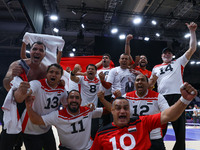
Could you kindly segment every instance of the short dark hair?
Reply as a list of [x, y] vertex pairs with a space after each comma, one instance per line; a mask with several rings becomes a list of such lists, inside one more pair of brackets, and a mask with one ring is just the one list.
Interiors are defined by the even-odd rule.
[[125, 55], [129, 57], [130, 60], [130, 56], [128, 54], [124, 53], [123, 53], [120, 55], [120, 59], [122, 55]]
[[34, 44], [43, 45], [46, 51], [46, 47], [44, 43], [40, 41], [38, 41], [34, 42], [31, 46], [31, 50], [32, 48], [34, 45]]
[[54, 66], [61, 70], [61, 77], [63, 74], [63, 69], [59, 64], [55, 63], [50, 65], [49, 65], [47, 69], [47, 73], [51, 67]]
[[72, 92], [76, 92], [79, 93], [80, 99], [81, 97], [81, 95], [79, 91], [74, 89], [68, 92], [68, 97]]
[[91, 66], [95, 67], [96, 72], [97, 71], [97, 67], [93, 64], [89, 64], [86, 68], [86, 71], [90, 65]]
[[146, 77], [145, 78], [148, 84], [148, 77], [146, 75], [142, 74], [138, 74], [136, 77], [136, 79], [138, 75], [142, 75]]
[[108, 56], [110, 60], [111, 58], [111, 57], [108, 53], [104, 53], [106, 54], [103, 54], [103, 56]]
[[119, 99], [120, 100], [125, 99], [123, 100], [129, 101], [125, 98], [120, 96], [120, 97], [115, 98], [112, 102], [112, 106], [114, 106], [114, 102]]

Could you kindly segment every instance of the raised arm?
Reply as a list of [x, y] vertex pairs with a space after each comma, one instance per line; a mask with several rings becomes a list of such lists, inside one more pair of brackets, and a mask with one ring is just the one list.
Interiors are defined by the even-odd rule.
[[80, 66], [81, 65], [77, 64], [73, 67], [75, 68], [71, 71], [70, 79], [75, 82], [78, 83], [79, 81], [79, 77], [76, 76], [77, 72], [80, 70]]
[[103, 60], [99, 61], [99, 62], [94, 65], [98, 68], [102, 65]]
[[57, 58], [57, 63], [60, 64], [61, 59], [62, 55], [62, 51], [59, 51], [58, 49]]
[[184, 84], [184, 88], [182, 88], [180, 89], [182, 97], [181, 95], [181, 97], [176, 103], [167, 109], [162, 112], [161, 113], [161, 125], [166, 124], [168, 122], [174, 121], [178, 119], [178, 117], [182, 114], [189, 103], [194, 99], [197, 94], [197, 90], [192, 87], [191, 85], [186, 82]]
[[27, 99], [25, 100], [26, 104], [26, 108], [30, 119], [33, 124], [41, 125], [45, 125], [45, 124], [41, 116], [36, 113], [32, 108], [32, 103], [34, 99], [32, 96], [31, 96], [27, 97]]
[[99, 91], [97, 94], [99, 99], [106, 109], [107, 111], [111, 112], [111, 110], [112, 104], [106, 100], [105, 100], [104, 96], [104, 92], [103, 91]]
[[152, 75], [149, 80], [149, 89], [153, 89], [155, 84], [157, 81], [158, 77], [156, 75]]
[[197, 24], [193, 22], [189, 23], [191, 24], [186, 23], [187, 26], [189, 30], [191, 35], [190, 38], [189, 48], [185, 53], [187, 59], [189, 60], [192, 56], [196, 50], [197, 44], [196, 37], [196, 33], [195, 32], [197, 28]]
[[20, 55], [21, 59], [26, 59], [27, 58], [26, 53], [26, 45], [23, 41], [22, 43]]
[[126, 38], [125, 47], [125, 54], [129, 55], [130, 59], [130, 65], [132, 63], [133, 59], [131, 55], [130, 44], [130, 40], [134, 39], [132, 38], [134, 37], [130, 34], [128, 34]]
[[21, 66], [19, 65], [19, 61], [16, 61], [14, 62], [10, 65], [8, 70], [3, 80], [3, 85], [6, 90], [9, 91], [10, 87], [11, 89], [10, 85], [11, 79], [12, 81], [15, 76], [19, 76], [23, 71]]

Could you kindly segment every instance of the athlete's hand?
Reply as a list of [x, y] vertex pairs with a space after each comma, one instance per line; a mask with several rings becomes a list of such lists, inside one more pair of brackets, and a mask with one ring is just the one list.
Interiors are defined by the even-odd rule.
[[62, 79], [60, 79], [60, 81], [58, 83], [59, 86], [65, 86], [65, 81]]
[[113, 94], [114, 94], [115, 98], [120, 97], [121, 97], [121, 91], [120, 90], [116, 90]]
[[129, 41], [133, 39], [133, 35], [129, 34], [128, 34], [126, 38], [126, 42], [131, 42]]
[[90, 103], [85, 106], [91, 109], [89, 110], [92, 111], [96, 109], [96, 106], [92, 103]]
[[19, 76], [23, 71], [22, 67], [20, 65], [16, 65], [12, 70], [12, 77]]
[[70, 73], [71, 69], [72, 68], [68, 67], [66, 68], [66, 72]]
[[105, 92], [100, 90], [97, 94], [97, 95], [100, 100], [104, 99], [104, 96]]
[[102, 71], [98, 74], [101, 81], [104, 81], [105, 77], [105, 75]]
[[197, 27], [197, 24], [193, 22], [191, 22], [189, 23], [191, 24], [185, 23], [190, 31], [196, 31]]
[[82, 70], [81, 66], [79, 64], [75, 64], [74, 68], [72, 72], [74, 74], [78, 73], [77, 72]]
[[28, 96], [25, 100], [26, 107], [28, 110], [31, 106], [32, 107], [33, 102], [35, 98], [34, 96]]
[[30, 96], [32, 93], [32, 89], [31, 91], [29, 82], [25, 81], [22, 81], [20, 84], [19, 88], [17, 89], [20, 93], [22, 95]]
[[183, 98], [189, 101], [192, 101], [196, 96], [198, 92], [197, 91], [194, 87], [191, 87], [193, 86], [188, 83], [186, 81], [180, 89], [181, 93], [181, 94]]

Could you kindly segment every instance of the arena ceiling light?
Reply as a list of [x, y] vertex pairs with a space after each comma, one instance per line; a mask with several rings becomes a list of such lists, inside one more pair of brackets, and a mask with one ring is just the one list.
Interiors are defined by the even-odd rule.
[[155, 34], [157, 35], [155, 36], [160, 37], [160, 34], [158, 33]]
[[119, 37], [120, 40], [124, 40], [126, 36], [124, 35], [126, 34], [120, 34]]
[[74, 53], [72, 51], [69, 55], [70, 57], [74, 57]]
[[55, 28], [53, 28], [53, 31], [56, 33], [60, 32], [59, 31], [59, 29]]
[[197, 66], [198, 65], [200, 64], [200, 61], [196, 62]]
[[140, 17], [136, 17], [133, 19], [133, 23], [136, 25], [140, 24], [142, 22], [142, 18]]
[[26, 53], [30, 54], [30, 51], [28, 50], [26, 50]]
[[50, 19], [53, 21], [57, 21], [58, 20], [58, 16], [54, 14], [50, 16]]
[[151, 39], [149, 37], [145, 37], [144, 39], [145, 41], [149, 41]]
[[200, 46], [200, 41], [198, 41], [198, 46]]
[[115, 27], [116, 28], [112, 28], [111, 31], [112, 34], [116, 34], [118, 31], [119, 30]]
[[191, 65], [195, 64], [195, 61], [191, 61], [190, 63]]
[[77, 49], [73, 48], [72, 51], [75, 52], [76, 50]]
[[177, 56], [173, 55], [172, 58], [175, 58]]
[[152, 25], [156, 25], [158, 23], [154, 20], [151, 21]]
[[184, 38], [189, 38], [190, 37], [190, 33], [186, 33], [184, 36]]
[[84, 30], [85, 26], [82, 22], [81, 26]]

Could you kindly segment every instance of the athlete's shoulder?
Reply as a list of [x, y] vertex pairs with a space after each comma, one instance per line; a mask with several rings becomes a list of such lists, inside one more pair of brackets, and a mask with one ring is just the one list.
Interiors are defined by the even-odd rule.
[[113, 126], [113, 123], [110, 123], [100, 128], [99, 129], [97, 132], [98, 136], [101, 135], [111, 132], [112, 132], [118, 129], [116, 126]]
[[153, 97], [157, 97], [159, 94], [159, 93], [152, 90], [149, 90], [148, 95], [149, 96]]
[[166, 66], [168, 64], [162, 64], [164, 63], [156, 65], [155, 65], [153, 69], [156, 68], [163, 66]]

